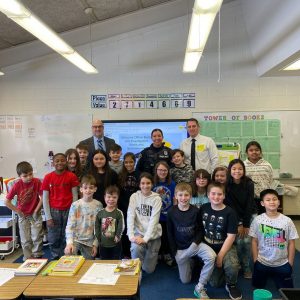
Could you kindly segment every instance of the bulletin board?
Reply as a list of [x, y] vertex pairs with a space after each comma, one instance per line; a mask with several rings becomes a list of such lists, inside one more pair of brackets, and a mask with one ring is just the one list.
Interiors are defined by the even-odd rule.
[[35, 176], [42, 177], [49, 171], [48, 162], [48, 154], [51, 149], [55, 153], [60, 152], [64, 152], [69, 148], [73, 148], [82, 140], [91, 136], [91, 129], [92, 115], [84, 114], [70, 115], [0, 115], [0, 168], [1, 172], [0, 176], [5, 177], [13, 177], [17, 176], [15, 169], [17, 163], [24, 160], [30, 162], [33, 167]]
[[300, 178], [300, 138], [299, 134], [300, 126], [300, 111], [275, 111], [253, 112], [222, 112], [194, 113], [193, 117], [199, 120], [201, 125], [201, 134], [212, 137], [216, 143], [227, 142], [235, 142], [240, 144], [241, 148], [241, 158], [246, 160], [245, 149], [246, 145], [249, 141], [254, 140], [258, 141], [262, 147], [264, 158], [271, 163], [274, 169], [274, 174], [276, 177], [281, 173], [291, 173], [294, 178]]

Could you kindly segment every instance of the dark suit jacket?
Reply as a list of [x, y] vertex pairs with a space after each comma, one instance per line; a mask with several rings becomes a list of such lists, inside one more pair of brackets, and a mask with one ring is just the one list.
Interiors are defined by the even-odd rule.
[[[90, 138], [80, 141], [79, 144], [84, 144], [88, 146], [89, 156], [90, 157], [91, 157], [95, 150], [94, 139], [95, 138], [91, 137]], [[108, 153], [109, 155], [110, 148], [111, 148], [114, 143], [115, 145], [115, 140], [104, 136], [104, 141], [107, 155]]]

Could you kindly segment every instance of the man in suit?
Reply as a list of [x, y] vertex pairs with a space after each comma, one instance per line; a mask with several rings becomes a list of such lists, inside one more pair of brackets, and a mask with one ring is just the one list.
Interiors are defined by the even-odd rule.
[[89, 156], [90, 159], [95, 150], [101, 149], [105, 151], [108, 155], [110, 150], [110, 149], [115, 142], [116, 141], [105, 136], [104, 135], [104, 126], [103, 122], [99, 119], [95, 119], [92, 123], [92, 130], [93, 136], [87, 139], [80, 141], [79, 144], [84, 144], [88, 146]]

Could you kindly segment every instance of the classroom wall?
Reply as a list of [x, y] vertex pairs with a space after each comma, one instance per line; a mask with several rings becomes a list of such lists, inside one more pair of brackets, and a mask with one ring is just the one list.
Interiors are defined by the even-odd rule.
[[[300, 92], [299, 77], [257, 78], [256, 67], [250, 49], [241, 2], [235, 1], [223, 6], [221, 13], [221, 77], [218, 83], [218, 24], [217, 19], [196, 74], [182, 74], [182, 67], [190, 17], [186, 16], [101, 40], [93, 43], [93, 62], [99, 71], [99, 75], [87, 75], [56, 54], [49, 55], [6, 68], [6, 75], [0, 78], [0, 114], [29, 114], [86, 113], [95, 115], [103, 119], [130, 119], [187, 118], [191, 116], [192, 112], [219, 111], [300, 110]], [[90, 94], [127, 93], [186, 92], [196, 92], [196, 109], [166, 110], [102, 110], [90, 108]], [[84, 45], [76, 49], [86, 57], [90, 58], [90, 45]], [[109, 22], [119, 22], [117, 18]]]
[[[294, 61], [290, 57], [294, 56], [294, 59], [299, 56], [299, 50], [300, 28], [299, 24], [300, 16], [300, 2], [296, 0], [287, 0], [283, 1], [279, 0], [250, 0], [252, 1], [242, 0], [242, 8], [248, 35], [253, 56], [256, 60], [257, 72], [259, 75], [270, 74], [275, 74], [278, 72], [270, 71], [274, 67], [277, 71], [288, 64], [288, 62], [282, 65], [280, 63], [288, 58], [290, 63]], [[279, 62], [282, 67], [278, 66]]]

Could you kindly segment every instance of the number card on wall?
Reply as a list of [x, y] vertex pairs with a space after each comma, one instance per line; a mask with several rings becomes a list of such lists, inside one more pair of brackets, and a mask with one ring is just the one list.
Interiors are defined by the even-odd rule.
[[182, 108], [183, 106], [183, 100], [181, 99], [172, 99], [171, 102], [171, 108]]
[[151, 109], [156, 109], [158, 108], [158, 104], [156, 99], [154, 100], [147, 100], [146, 103], [146, 108]]
[[132, 109], [133, 107], [133, 102], [128, 100], [122, 100], [121, 103], [122, 109]]
[[166, 109], [170, 108], [170, 100], [166, 100], [168, 99], [164, 100], [158, 100], [158, 108], [162, 109]]
[[133, 94], [132, 96], [133, 104], [133, 108], [136, 109], [144, 109], [145, 107], [145, 94]]
[[106, 108], [108, 104], [109, 109], [166, 109], [173, 108], [171, 109], [184, 108], [195, 108], [195, 103], [196, 93], [163, 93], [135, 94], [127, 93], [125, 94], [113, 93], [106, 95], [91, 95], [91, 108]]
[[137, 100], [133, 101], [133, 108], [138, 109], [144, 109], [145, 107], [145, 101], [143, 100]]
[[121, 101], [119, 100], [110, 100], [109, 103], [109, 108], [112, 109], [120, 109], [121, 107]]
[[183, 102], [183, 107], [186, 108], [195, 108], [195, 99], [184, 99]]

